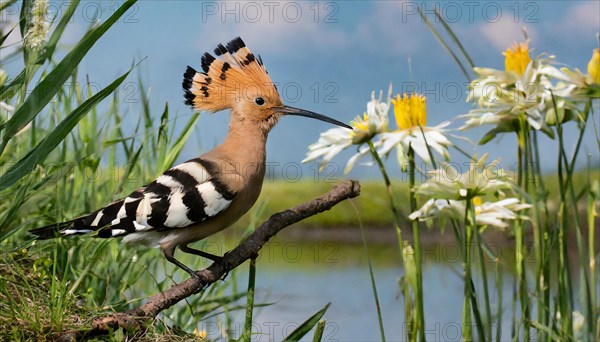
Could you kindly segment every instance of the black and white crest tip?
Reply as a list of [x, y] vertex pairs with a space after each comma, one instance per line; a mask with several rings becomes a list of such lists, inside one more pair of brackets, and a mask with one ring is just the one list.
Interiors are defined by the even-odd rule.
[[265, 87], [273, 84], [259, 56], [253, 54], [239, 36], [225, 44], [218, 44], [214, 51], [214, 55], [206, 52], [201, 57], [199, 72], [188, 66], [186, 70], [182, 84], [184, 91], [185, 103], [194, 109], [211, 112], [234, 108], [238, 104], [236, 93], [256, 87]]
[[237, 37], [228, 42], [226, 48], [229, 53], [233, 55], [234, 54], [239, 50], [245, 47], [247, 47], [241, 38], [242, 37]]

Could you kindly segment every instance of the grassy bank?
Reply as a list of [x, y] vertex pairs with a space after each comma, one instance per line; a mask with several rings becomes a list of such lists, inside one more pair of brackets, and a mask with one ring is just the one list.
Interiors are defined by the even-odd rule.
[[[334, 208], [328, 213], [314, 216], [302, 222], [302, 225], [323, 227], [350, 226], [358, 226], [360, 220], [363, 225], [379, 227], [392, 225], [391, 216], [385, 195], [386, 188], [381, 180], [362, 180], [361, 185], [361, 195], [356, 199], [342, 203]], [[334, 183], [315, 182], [310, 180], [303, 180], [294, 183], [276, 180], [272, 182], [265, 182], [262, 193], [257, 204], [253, 209], [254, 213], [243, 218], [238, 225], [247, 226], [251, 218], [262, 222], [273, 213], [292, 207], [301, 202], [320, 195], [329, 190]], [[403, 182], [399, 179], [393, 180], [394, 188], [394, 196], [403, 220], [406, 224], [410, 224], [407, 217], [410, 213], [408, 182]], [[575, 172], [573, 179], [575, 188], [582, 189], [588, 178], [595, 179], [600, 179], [600, 169], [596, 169], [588, 173], [587, 171]], [[549, 194], [548, 198], [559, 199], [558, 180], [558, 175], [554, 173], [544, 174], [544, 180]], [[549, 209], [557, 209], [558, 202], [548, 201]]]

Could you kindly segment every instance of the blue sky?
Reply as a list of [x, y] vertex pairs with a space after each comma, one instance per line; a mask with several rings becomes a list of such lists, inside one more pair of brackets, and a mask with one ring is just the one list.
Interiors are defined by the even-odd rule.
[[[103, 86], [128, 69], [133, 61], [145, 57], [140, 69], [146, 84], [150, 89], [151, 103], [157, 116], [167, 101], [173, 113], [187, 117], [192, 111], [183, 104], [181, 81], [186, 65], [199, 68], [201, 53], [240, 35], [252, 51], [261, 55], [273, 80], [277, 83], [287, 104], [320, 112], [347, 122], [364, 112], [372, 90], [386, 89], [391, 81], [396, 93], [413, 86], [427, 95], [428, 124], [437, 124], [467, 112], [465, 79], [456, 65], [435, 39], [415, 10], [417, 5], [425, 7], [429, 20], [435, 20], [432, 10], [437, 5], [473, 58], [476, 65], [503, 68], [502, 51], [513, 42], [523, 40], [522, 27], [527, 29], [534, 55], [543, 51], [556, 55], [561, 63], [584, 69], [594, 48], [598, 46], [596, 35], [600, 30], [600, 3], [596, 1], [550, 1], [464, 2], [448, 1], [430, 2], [378, 1], [295, 1], [239, 2], [142, 0], [100, 40], [83, 62], [80, 72], [81, 78], [87, 73], [91, 80]], [[301, 118], [283, 118], [270, 135], [267, 159], [282, 165], [301, 161], [309, 144], [317, 140], [320, 132], [330, 128], [328, 124]], [[226, 135], [228, 112], [202, 115], [194, 136], [186, 146], [181, 159], [191, 158], [218, 144]], [[120, 3], [83, 1], [61, 45], [66, 49], [95, 21], [94, 13], [99, 13], [102, 20], [107, 18]], [[503, 167], [509, 168], [515, 161], [515, 146], [512, 137], [506, 136], [474, 151], [501, 158]], [[583, 148], [596, 163], [599, 159], [593, 134], [587, 134]], [[358, 165], [350, 176], [376, 176], [376, 169]], [[544, 157], [544, 169], [554, 169], [555, 155], [553, 146]], [[136, 122], [140, 103], [127, 103], [131, 122]], [[475, 130], [460, 134], [477, 141], [485, 131]], [[334, 159], [342, 168], [351, 151]], [[7, 70], [18, 70], [17, 65], [4, 65]], [[61, 2], [51, 2], [55, 9], [61, 10]], [[459, 162], [465, 160], [453, 152]], [[3, 22], [15, 20], [9, 16]]]

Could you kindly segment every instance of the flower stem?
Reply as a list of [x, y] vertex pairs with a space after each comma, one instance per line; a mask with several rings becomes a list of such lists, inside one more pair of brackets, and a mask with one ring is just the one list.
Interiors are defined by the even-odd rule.
[[[465, 211], [466, 246], [465, 273], [466, 277], [465, 282], [466, 288], [465, 288], [467, 297], [471, 302], [471, 307], [475, 321], [475, 327], [476, 325], [479, 340], [489, 340], [489, 335], [487, 339], [484, 329], [484, 325], [481, 316], [477, 300], [474, 284], [472, 279], [471, 264], [471, 247], [473, 235], [478, 235], [477, 229], [475, 208], [471, 194], [469, 194]], [[487, 284], [486, 286], [486, 293], [487, 291]]]
[[390, 179], [385, 168], [381, 159], [376, 151], [374, 146], [371, 141], [367, 142], [371, 154], [376, 161], [382, 175], [384, 181], [392, 215], [395, 228], [398, 237], [399, 247], [401, 252], [403, 248], [403, 242], [398, 211], [396, 206]]
[[482, 280], [485, 303], [485, 323], [483, 324], [486, 329], [486, 340], [491, 340], [492, 332], [492, 327], [491, 320], [492, 318], [489, 292], [488, 279], [486, 267], [486, 262], [484, 254], [484, 242], [477, 228], [473, 229], [475, 236], [475, 240], [478, 246], [477, 250], [479, 261]]
[[[424, 312], [423, 297], [422, 274], [422, 258], [421, 247], [418, 223], [416, 220], [412, 220], [413, 240], [415, 255], [416, 273], [417, 287], [415, 290], [416, 302], [417, 306], [418, 324], [421, 339], [421, 341], [425, 341], [425, 327]], [[411, 212], [417, 211], [416, 194], [414, 189], [415, 185], [415, 153], [412, 147], [409, 147], [408, 155], [409, 163], [409, 175], [410, 197], [410, 206]]]
[[[518, 218], [515, 222], [515, 236], [516, 244], [515, 248], [516, 256], [515, 262], [516, 266], [518, 286], [518, 295], [521, 308], [521, 318], [524, 328], [524, 341], [530, 341], [529, 323], [531, 320], [530, 314], [526, 272], [525, 266], [525, 255], [527, 255], [526, 244], [524, 234], [524, 222]], [[529, 125], [525, 119], [521, 119], [519, 127], [517, 131], [518, 143], [518, 186], [527, 191], [528, 186], [527, 145]], [[518, 340], [519, 332], [516, 331], [516, 336]]]
[[[530, 142], [530, 157], [535, 158], [531, 163], [534, 167], [537, 191], [534, 198], [535, 200], [534, 206], [536, 223], [533, 227], [534, 231], [534, 238], [536, 261], [537, 266], [536, 275], [536, 283], [538, 322], [542, 325], [547, 326], [550, 318], [550, 287], [546, 284], [550, 284], [550, 264], [549, 260], [550, 252], [550, 248], [546, 243], [548, 237], [551, 233], [551, 222], [550, 215], [547, 204], [548, 195], [541, 172], [539, 148], [536, 130], [531, 133], [533, 138]], [[539, 330], [540, 341], [548, 339], [545, 331]]]
[[[399, 214], [396, 206], [390, 179], [383, 163], [371, 141], [367, 142], [371, 154], [378, 166], [382, 175], [385, 184], [391, 211], [392, 213], [394, 225], [397, 235], [403, 263], [406, 263], [407, 261], [403, 254], [404, 246], [400, 224]], [[425, 341], [425, 330], [422, 307], [422, 285], [418, 280], [417, 287], [414, 291], [417, 303], [417, 321], [415, 322], [412, 318], [411, 308], [407, 306], [405, 312], [405, 319], [409, 322], [413, 322], [416, 324], [421, 336], [421, 340]], [[420, 279], [420, 247], [418, 254], [415, 249], [415, 262], [417, 265], [417, 279]], [[408, 336], [409, 340], [416, 340], [416, 328], [414, 331], [412, 324], [408, 324], [411, 328], [408, 332]], [[410, 300], [411, 295], [406, 286], [404, 288], [403, 295], [405, 301]], [[414, 166], [413, 169], [413, 179], [414, 177]]]
[[464, 223], [465, 231], [465, 235], [463, 252], [464, 268], [464, 274], [465, 276], [464, 285], [463, 317], [462, 322], [463, 326], [462, 330], [463, 336], [463, 341], [473, 341], [472, 322], [471, 295], [471, 251], [472, 227], [470, 222], [470, 207], [471, 201], [467, 199], [466, 203]]
[[[573, 215], [573, 221], [571, 221], [569, 226], [565, 224], [565, 228], [574, 226], [576, 235], [578, 256], [581, 263], [585, 258], [585, 247], [578, 210], [578, 196], [576, 196], [573, 181], [573, 173], [575, 166], [576, 159], [584, 135], [587, 119], [589, 115], [591, 107], [591, 101], [588, 101], [584, 110], [581, 114], [581, 121], [579, 127], [579, 136], [570, 163], [567, 159], [563, 137], [562, 123], [557, 122], [557, 130], [559, 141], [559, 164], [561, 159], [566, 171], [566, 179], [561, 181], [561, 199], [563, 199], [563, 204], [564, 212], [563, 221], [566, 222], [567, 213], [570, 199]], [[591, 286], [589, 269], [583, 265], [581, 268], [581, 293], [580, 297], [582, 309], [585, 317], [591, 317], [584, 328], [586, 336], [591, 336], [591, 331], [594, 330], [593, 318], [592, 313], [595, 311], [593, 307], [597, 304], [591, 302], [592, 293], [596, 289], [589, 287]], [[574, 307], [573, 293], [571, 284], [569, 284], [569, 289], [570, 307]], [[567, 250], [566, 241], [563, 234], [564, 249]], [[567, 261], [566, 268], [567, 276], [569, 272], [569, 265]], [[569, 335], [573, 332], [569, 330]], [[573, 318], [565, 319], [567, 321]], [[568, 193], [569, 198], [566, 198]]]
[[559, 142], [558, 171], [559, 189], [561, 200], [561, 204], [559, 210], [559, 254], [558, 277], [558, 305], [561, 318], [559, 323], [561, 327], [559, 331], [563, 340], [572, 335], [572, 328], [571, 309], [573, 306], [572, 289], [569, 265], [566, 259], [568, 253], [566, 237], [566, 230], [569, 225], [567, 205], [567, 184], [564, 176], [563, 167], [568, 172], [568, 163], [564, 154], [563, 134], [561, 122], [558, 119], [556, 127]]

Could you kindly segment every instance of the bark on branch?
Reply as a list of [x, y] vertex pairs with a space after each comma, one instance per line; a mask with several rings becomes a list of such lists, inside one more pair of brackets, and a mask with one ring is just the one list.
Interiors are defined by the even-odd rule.
[[[232, 269], [240, 265], [245, 261], [256, 256], [265, 243], [285, 227], [319, 213], [330, 209], [341, 201], [358, 196], [360, 192], [360, 184], [352, 179], [340, 183], [327, 193], [319, 197], [290, 209], [274, 214], [234, 249], [224, 256], [224, 260], [230, 264]], [[218, 280], [227, 272], [221, 263], [214, 263], [210, 266], [199, 272], [199, 278], [191, 278], [149, 298], [147, 302], [139, 307], [123, 313], [117, 313], [94, 319], [92, 323], [92, 330], [88, 332], [87, 336], [104, 334], [111, 330], [121, 327], [127, 330], [138, 330], [143, 329], [144, 324], [155, 317], [162, 311], [174, 305], [184, 299], [201, 291]]]

